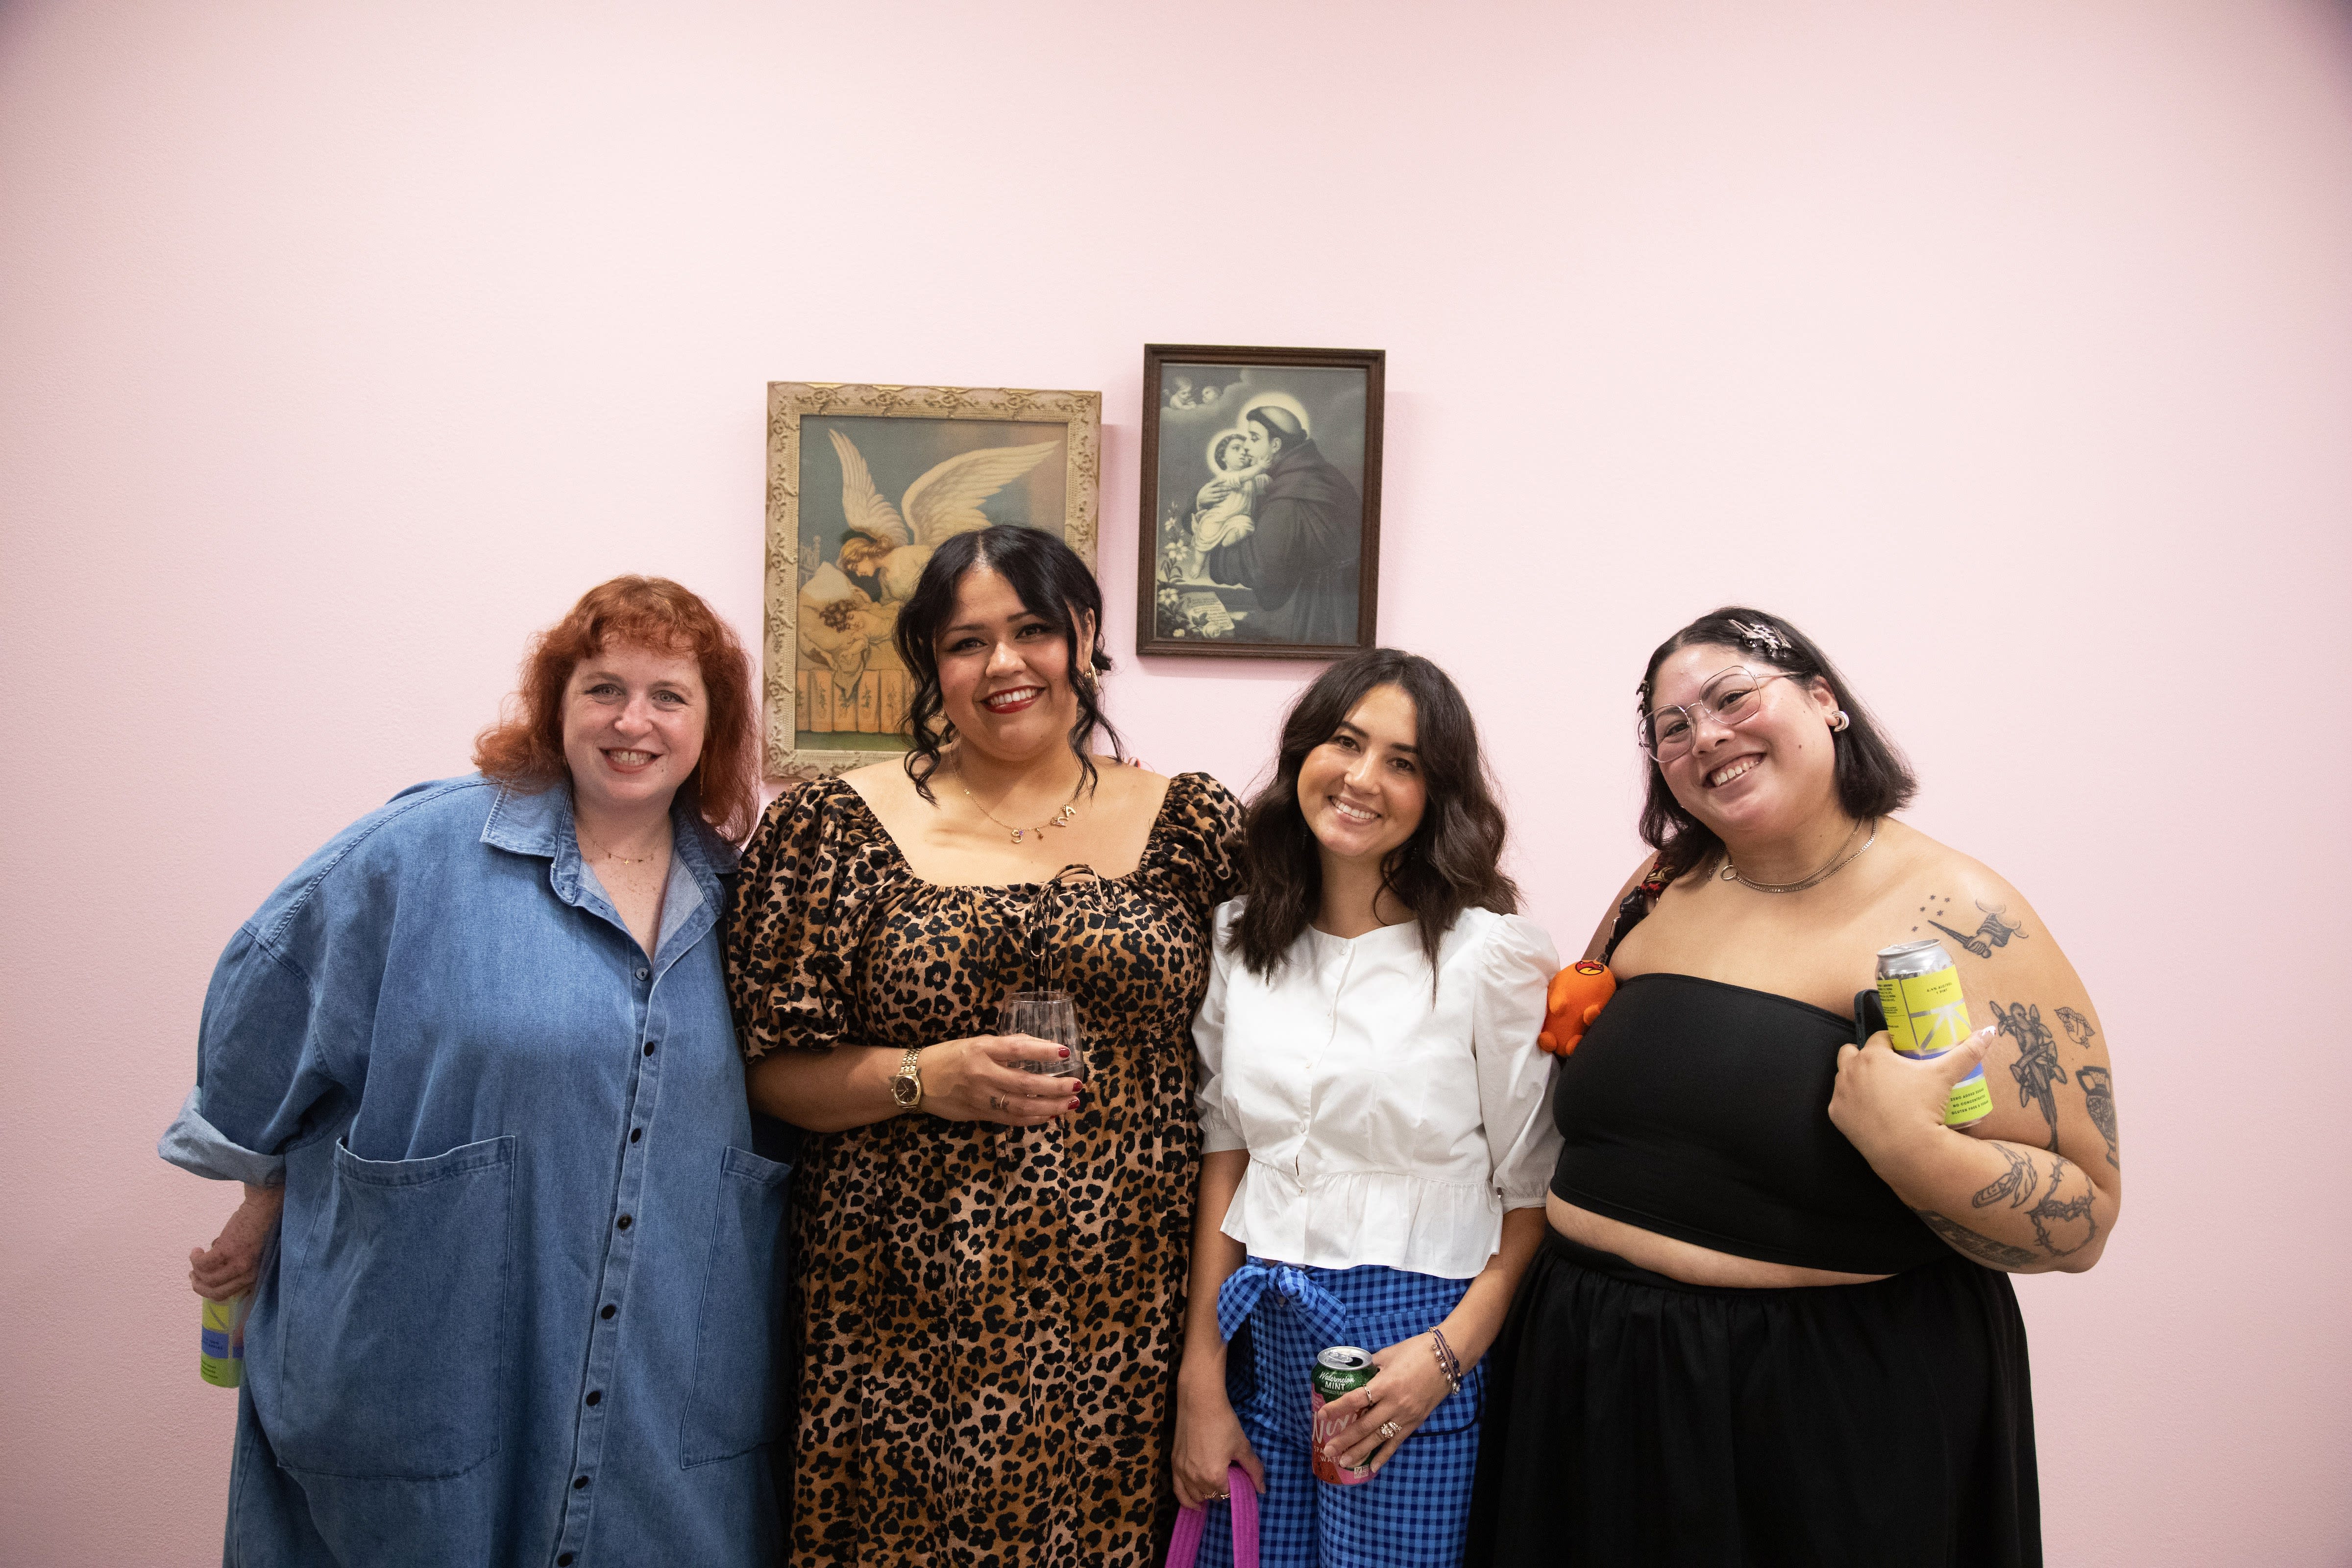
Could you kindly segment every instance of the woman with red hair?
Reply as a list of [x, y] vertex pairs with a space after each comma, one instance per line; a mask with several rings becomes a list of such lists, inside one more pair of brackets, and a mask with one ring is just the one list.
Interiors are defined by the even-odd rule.
[[787, 1168], [755, 1154], [719, 948], [722, 884], [756, 811], [753, 683], [741, 644], [698, 596], [665, 579], [624, 576], [592, 590], [530, 649], [513, 715], [477, 738], [478, 774], [414, 786], [344, 830], [288, 879], [228, 944], [204, 1004], [197, 1086], [159, 1152], [184, 1169], [247, 1184], [247, 1198], [218, 1241], [191, 1255], [195, 1289], [214, 1300], [253, 1291], [226, 1527], [228, 1561], [285, 1563], [765, 1563], [776, 1545], [775, 1502], [764, 1447], [775, 1435], [776, 1251]]

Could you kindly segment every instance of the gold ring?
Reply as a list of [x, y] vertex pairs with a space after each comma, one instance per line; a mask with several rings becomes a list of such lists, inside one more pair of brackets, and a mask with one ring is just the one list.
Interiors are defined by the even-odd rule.
[[1385, 1439], [1394, 1439], [1401, 1430], [1397, 1422], [1391, 1420], [1383, 1423], [1378, 1429], [1379, 1435]]
[[1212, 1500], [1230, 1500], [1230, 1491], [1222, 1491], [1212, 1495]]

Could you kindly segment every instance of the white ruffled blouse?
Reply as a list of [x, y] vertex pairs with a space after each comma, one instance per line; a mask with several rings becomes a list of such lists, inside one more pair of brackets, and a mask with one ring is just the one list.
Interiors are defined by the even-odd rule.
[[1544, 931], [1525, 919], [1473, 909], [1461, 915], [1441, 942], [1435, 994], [1417, 925], [1409, 921], [1345, 940], [1306, 929], [1271, 979], [1252, 973], [1227, 944], [1238, 901], [1216, 910], [1213, 973], [1193, 1031], [1203, 1070], [1197, 1101], [1205, 1153], [1246, 1148], [1251, 1162], [1221, 1228], [1257, 1257], [1335, 1269], [1373, 1264], [1443, 1278], [1466, 1279], [1479, 1272], [1497, 1249], [1506, 1210], [1541, 1205], [1561, 1142], [1550, 1116], [1551, 1060], [1535, 1044], [1558, 954]]

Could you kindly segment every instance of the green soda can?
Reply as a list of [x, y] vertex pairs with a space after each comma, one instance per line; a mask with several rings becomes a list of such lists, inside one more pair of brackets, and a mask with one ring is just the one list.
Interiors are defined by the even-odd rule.
[[[1972, 1026], [1954, 963], [1939, 941], [1932, 939], [1890, 946], [1876, 954], [1878, 995], [1891, 1045], [1895, 1051], [1913, 1059], [1932, 1059], [1960, 1045], [1971, 1033]], [[1980, 1064], [1951, 1089], [1944, 1119], [1946, 1126], [1965, 1127], [1981, 1120], [1991, 1110], [1991, 1097]]]
[[1341, 1429], [1342, 1422], [1325, 1414], [1327, 1405], [1370, 1383], [1379, 1369], [1367, 1351], [1355, 1347], [1333, 1347], [1319, 1352], [1311, 1376], [1310, 1429], [1313, 1447], [1312, 1471], [1319, 1480], [1340, 1485], [1357, 1484], [1371, 1479], [1370, 1467], [1352, 1468], [1339, 1466], [1325, 1457], [1324, 1447]]
[[200, 1324], [200, 1374], [204, 1382], [216, 1386], [234, 1389], [242, 1385], [245, 1348], [245, 1328], [249, 1304], [249, 1293], [241, 1293], [224, 1301], [203, 1300]]

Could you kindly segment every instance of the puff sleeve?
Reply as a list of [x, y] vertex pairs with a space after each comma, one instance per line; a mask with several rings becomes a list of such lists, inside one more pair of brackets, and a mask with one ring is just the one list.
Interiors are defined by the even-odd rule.
[[1204, 773], [1187, 773], [1171, 779], [1159, 854], [1174, 889], [1188, 905], [1199, 911], [1204, 931], [1210, 925], [1209, 913], [1234, 894], [1238, 878], [1236, 857], [1241, 835], [1241, 806], [1229, 791], [1215, 779]]
[[727, 983], [742, 1052], [750, 1060], [779, 1048], [820, 1049], [841, 1045], [848, 1037], [850, 963], [862, 925], [851, 907], [853, 846], [847, 842], [844, 812], [856, 805], [852, 787], [836, 779], [806, 784], [772, 803], [742, 857], [726, 947]]
[[1492, 1181], [1506, 1211], [1542, 1205], [1561, 1142], [1551, 1115], [1552, 1059], [1535, 1042], [1544, 1018], [1548, 983], [1560, 966], [1555, 947], [1543, 929], [1518, 916], [1507, 916], [1496, 921], [1476, 967], [1479, 993], [1473, 1007], [1473, 1042], [1482, 1119], [1491, 1163]]
[[1248, 1147], [1239, 1121], [1227, 1102], [1223, 1058], [1226, 998], [1232, 955], [1224, 942], [1237, 906], [1228, 902], [1216, 908], [1211, 921], [1211, 973], [1204, 995], [1192, 1027], [1201, 1068], [1196, 1100], [1197, 1117], [1202, 1135], [1203, 1155]]

